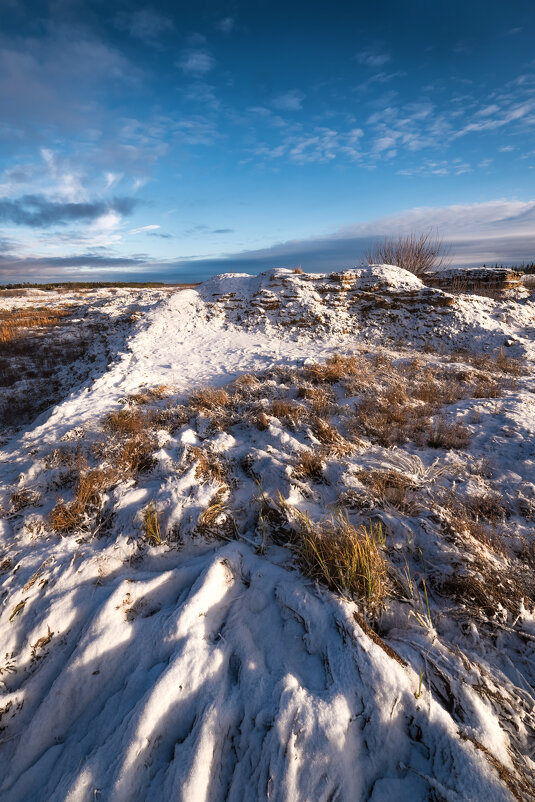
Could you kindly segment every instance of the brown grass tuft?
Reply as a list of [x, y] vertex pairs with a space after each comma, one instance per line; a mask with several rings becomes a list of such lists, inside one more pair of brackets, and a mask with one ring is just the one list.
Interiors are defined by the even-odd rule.
[[236, 535], [236, 525], [231, 513], [227, 508], [226, 503], [229, 492], [229, 485], [223, 484], [212, 497], [207, 507], [200, 515], [198, 521], [197, 531], [205, 537], [220, 537], [227, 539]]
[[154, 466], [154, 460], [153, 453], [155, 446], [154, 440], [145, 434], [140, 434], [126, 440], [121, 446], [115, 458], [115, 463], [118, 469], [126, 476], [150, 471]]
[[323, 364], [319, 363], [315, 363], [305, 368], [305, 374], [309, 380], [318, 383], [335, 383], [339, 381], [356, 375], [360, 372], [366, 372], [367, 366], [364, 360], [359, 359], [355, 356], [343, 356], [338, 354], [334, 354]]
[[328, 447], [330, 452], [338, 456], [343, 456], [352, 452], [354, 447], [350, 442], [346, 440], [334, 426], [319, 416], [311, 424], [311, 428], [314, 435], [322, 444]]
[[110, 431], [122, 435], [129, 434], [139, 435], [145, 430], [147, 422], [147, 417], [144, 413], [137, 409], [124, 409], [110, 413], [106, 418], [103, 425]]
[[151, 545], [162, 545], [162, 540], [159, 519], [159, 514], [152, 499], [143, 512], [143, 529], [146, 537]]
[[142, 390], [141, 392], [130, 395], [128, 399], [130, 403], [141, 405], [145, 405], [154, 401], [161, 400], [166, 397], [169, 391], [166, 385], [162, 384], [155, 387]]
[[412, 480], [398, 471], [378, 470], [361, 470], [356, 477], [366, 486], [381, 504], [389, 504], [404, 513], [410, 515], [416, 514], [419, 506], [416, 502]]
[[197, 465], [195, 472], [195, 478], [207, 481], [222, 483], [226, 475], [226, 471], [220, 460], [214, 455], [197, 446], [191, 448], [191, 454]]
[[448, 422], [440, 416], [430, 428], [426, 441], [428, 446], [434, 448], [455, 449], [464, 449], [469, 445], [471, 438], [470, 430], [465, 426], [458, 422]]
[[384, 606], [387, 595], [387, 565], [382, 553], [385, 537], [381, 524], [353, 527], [343, 515], [339, 514], [319, 524], [313, 523], [308, 516], [298, 512], [298, 528], [293, 547], [299, 557], [304, 569], [312, 578], [325, 584], [332, 590], [343, 595], [356, 598], [362, 601], [368, 614], [377, 615]]
[[189, 397], [188, 402], [190, 407], [196, 410], [213, 410], [230, 406], [232, 400], [229, 394], [223, 388], [204, 388], [195, 392]]
[[102, 491], [107, 490], [117, 482], [117, 474], [112, 468], [106, 471], [99, 469], [95, 469], [79, 476], [74, 501], [67, 503], [60, 499], [52, 510], [49, 519], [53, 530], [61, 534], [66, 534], [78, 528], [85, 520], [88, 515], [97, 510], [100, 506]]
[[294, 427], [302, 417], [306, 411], [304, 407], [289, 400], [283, 399], [276, 399], [272, 401], [269, 411], [270, 414], [277, 418], [280, 422], [285, 422]]
[[323, 474], [324, 464], [320, 455], [312, 451], [301, 451], [292, 471], [297, 478], [302, 478], [311, 479], [318, 482], [323, 480]]

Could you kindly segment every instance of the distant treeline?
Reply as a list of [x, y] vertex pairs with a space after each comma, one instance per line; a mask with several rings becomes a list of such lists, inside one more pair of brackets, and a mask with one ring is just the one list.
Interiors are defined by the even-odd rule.
[[124, 287], [125, 288], [153, 288], [166, 286], [165, 282], [67, 282], [45, 283], [36, 283], [24, 282], [22, 283], [10, 283], [0, 285], [0, 289], [26, 289], [37, 288], [43, 290], [54, 290], [63, 288], [74, 289], [88, 289]]

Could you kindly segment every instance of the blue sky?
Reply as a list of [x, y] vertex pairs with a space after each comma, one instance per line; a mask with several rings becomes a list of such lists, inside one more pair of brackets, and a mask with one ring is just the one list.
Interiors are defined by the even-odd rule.
[[249, 2], [154, 3], [3, 0], [0, 64], [0, 280], [133, 279], [193, 280], [229, 270], [252, 272], [276, 265], [326, 271], [358, 264], [374, 237], [435, 228], [448, 243], [455, 263], [535, 260], [535, 55], [533, 51], [535, 12], [532, 2], [409, 0], [405, 3]]

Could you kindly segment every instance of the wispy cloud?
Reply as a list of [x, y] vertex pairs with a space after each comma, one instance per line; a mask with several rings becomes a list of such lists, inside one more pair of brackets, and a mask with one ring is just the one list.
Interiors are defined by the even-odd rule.
[[215, 65], [215, 60], [206, 50], [194, 49], [188, 49], [183, 52], [178, 64], [180, 68], [184, 73], [195, 76], [201, 76], [211, 71]]
[[218, 29], [223, 32], [228, 34], [234, 29], [235, 25], [235, 21], [233, 17], [227, 16], [219, 21], [217, 25]]
[[305, 97], [303, 93], [297, 90], [290, 90], [274, 97], [272, 101], [273, 107], [280, 110], [294, 111], [302, 109], [302, 104]]
[[159, 37], [166, 32], [173, 31], [175, 26], [171, 19], [149, 8], [145, 8], [130, 12], [121, 12], [117, 15], [116, 20], [117, 27], [128, 31], [132, 37], [141, 40], [150, 44], [154, 44]]
[[368, 48], [357, 53], [356, 58], [360, 64], [370, 68], [380, 68], [391, 61], [391, 56], [379, 48]]
[[127, 232], [129, 235], [133, 235], [138, 234], [144, 232], [155, 230], [160, 228], [160, 225], [155, 224], [152, 224], [148, 225], [133, 229]]

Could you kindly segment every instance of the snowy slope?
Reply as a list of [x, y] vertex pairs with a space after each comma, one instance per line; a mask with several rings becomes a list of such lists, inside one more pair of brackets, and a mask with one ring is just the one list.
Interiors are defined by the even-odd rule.
[[[432, 489], [491, 487], [475, 466], [494, 459], [493, 483], [509, 506], [503, 535], [511, 553], [489, 557], [496, 575], [523, 570], [514, 549], [534, 536], [535, 490], [533, 339], [535, 304], [526, 296], [501, 302], [430, 291], [411, 275], [393, 266], [374, 266], [341, 274], [305, 276], [277, 269], [258, 276], [228, 275], [148, 304], [123, 351], [120, 344], [110, 367], [5, 444], [1, 458], [0, 578], [2, 651], [0, 655], [0, 796], [7, 800], [179, 799], [188, 800], [500, 800], [532, 798], [534, 762], [535, 617], [528, 597], [478, 619], [433, 589], [465, 561], [462, 543], [444, 538], [437, 515], [410, 516], [389, 505], [375, 509], [358, 477], [361, 470], [395, 470], [411, 477], [421, 505]], [[343, 457], [326, 451], [321, 482], [297, 480], [292, 465], [303, 450], [322, 447], [308, 432], [271, 416], [266, 429], [251, 428], [244, 414], [219, 430], [202, 411], [171, 431], [158, 429], [154, 467], [105, 491], [99, 516], [60, 536], [50, 526], [50, 513], [58, 499], [74, 493], [66, 449], [102, 455], [102, 421], [142, 388], [167, 385], [170, 398], [157, 403], [181, 405], [190, 392], [211, 383], [221, 387], [243, 373], [264, 375], [255, 400], [269, 414], [271, 401], [306, 376], [307, 365], [337, 352], [413, 357], [426, 346], [430, 366], [449, 350], [506, 351], [526, 358], [527, 372], [500, 398], [470, 398], [448, 406], [448, 415], [470, 427], [471, 443], [464, 451], [442, 451], [412, 444], [385, 447], [363, 442]], [[342, 598], [301, 574], [292, 552], [261, 534], [258, 517], [258, 476], [262, 492], [274, 499], [278, 489], [289, 504], [320, 519], [340, 500], [340, 490], [363, 498], [363, 509], [351, 515], [377, 514], [389, 531], [388, 547], [397, 572], [406, 563], [415, 585], [413, 599], [392, 596], [374, 632], [365, 622], [359, 602]], [[202, 535], [197, 522], [218, 493], [218, 480], [199, 480], [195, 447], [216, 456], [228, 471], [226, 505], [235, 522], [229, 542]], [[141, 514], [149, 501], [156, 503], [167, 538], [157, 547], [143, 538]], [[430, 591], [426, 610], [419, 578], [425, 571]], [[24, 491], [27, 499], [17, 508], [12, 495]], [[467, 564], [483, 558], [474, 545]], [[351, 397], [339, 407], [350, 415]]]

